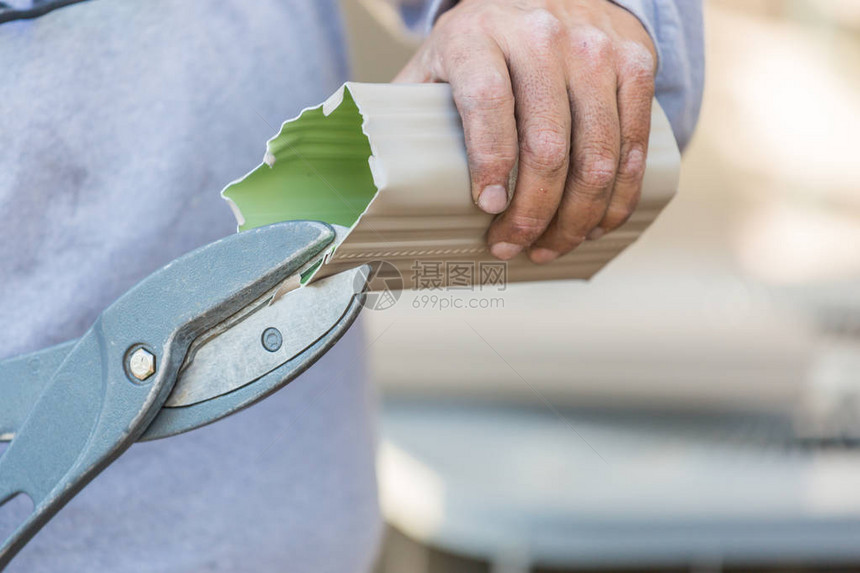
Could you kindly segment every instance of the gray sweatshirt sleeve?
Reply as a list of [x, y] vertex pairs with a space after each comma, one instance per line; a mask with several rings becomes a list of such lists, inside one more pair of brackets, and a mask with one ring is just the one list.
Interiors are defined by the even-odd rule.
[[[690, 140], [699, 115], [703, 90], [704, 74], [703, 18], [701, 0], [610, 0], [634, 14], [643, 24], [654, 42], [658, 55], [658, 70], [655, 87], [656, 96], [669, 119], [679, 146], [682, 150]], [[416, 32], [428, 33], [439, 14], [455, 4], [457, 0], [387, 0], [397, 4], [406, 24]]]
[[456, 4], [457, 0], [376, 0], [378, 1], [385, 2], [394, 6], [400, 14], [404, 24], [413, 32], [423, 35], [428, 35], [432, 27], [439, 15]]
[[704, 50], [702, 5], [700, 0], [611, 0], [632, 13], [642, 22], [654, 42], [658, 55], [658, 69], [655, 87], [656, 97], [670, 120], [679, 147], [683, 150], [689, 141], [699, 116], [704, 82]]

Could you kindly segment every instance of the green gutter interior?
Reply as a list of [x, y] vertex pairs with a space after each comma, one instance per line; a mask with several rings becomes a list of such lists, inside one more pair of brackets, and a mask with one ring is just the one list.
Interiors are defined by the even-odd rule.
[[321, 106], [305, 110], [299, 117], [283, 124], [280, 132], [267, 143], [267, 160], [244, 178], [231, 184], [223, 191], [223, 195], [234, 202], [244, 218], [240, 231], [288, 220], [316, 220], [351, 228], [367, 207], [377, 191], [374, 185], [368, 161], [371, 151], [368, 139], [362, 130], [362, 116], [348, 88], [344, 87], [343, 102], [326, 117]]

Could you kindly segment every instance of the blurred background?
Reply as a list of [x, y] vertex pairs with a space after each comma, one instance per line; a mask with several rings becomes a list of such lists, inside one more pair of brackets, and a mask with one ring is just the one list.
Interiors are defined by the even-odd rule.
[[[378, 567], [379, 573], [575, 571], [586, 570], [769, 571], [860, 570], [860, 158], [860, 3], [855, 0], [710, 0], [706, 2], [707, 80], [700, 125], [684, 157], [679, 195], [643, 238], [589, 282], [509, 285], [503, 294], [504, 308], [489, 310], [415, 310], [407, 292], [392, 310], [364, 312], [372, 374], [382, 395], [379, 460], [380, 499], [390, 530]], [[383, 0], [344, 0], [356, 81], [390, 81], [419, 40], [408, 35]]]

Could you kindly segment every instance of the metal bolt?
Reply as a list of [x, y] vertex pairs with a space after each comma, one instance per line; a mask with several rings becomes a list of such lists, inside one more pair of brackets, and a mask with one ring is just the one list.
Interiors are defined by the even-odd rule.
[[139, 348], [131, 354], [129, 359], [128, 368], [132, 376], [138, 380], [143, 381], [153, 375], [156, 369], [155, 360], [155, 356], [150, 352], [143, 348]]
[[263, 331], [261, 339], [263, 347], [270, 352], [276, 352], [281, 348], [283, 341], [282, 335], [278, 329], [270, 326]]

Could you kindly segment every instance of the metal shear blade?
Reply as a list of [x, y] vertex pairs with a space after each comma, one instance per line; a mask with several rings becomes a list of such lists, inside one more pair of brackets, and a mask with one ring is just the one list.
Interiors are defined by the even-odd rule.
[[356, 269], [291, 293], [269, 305], [280, 285], [315, 259], [334, 240], [334, 229], [323, 223], [302, 221], [277, 224], [225, 238], [179, 258], [147, 278], [106, 309], [86, 334], [78, 340], [0, 364], [0, 434], [14, 439], [0, 458], [0, 505], [22, 492], [33, 500], [35, 510], [0, 546], [0, 569], [4, 568], [33, 535], [82, 488], [136, 440], [160, 438], [196, 428], [237, 411], [273, 392], [305, 370], [341, 337], [360, 311], [365, 274]]

